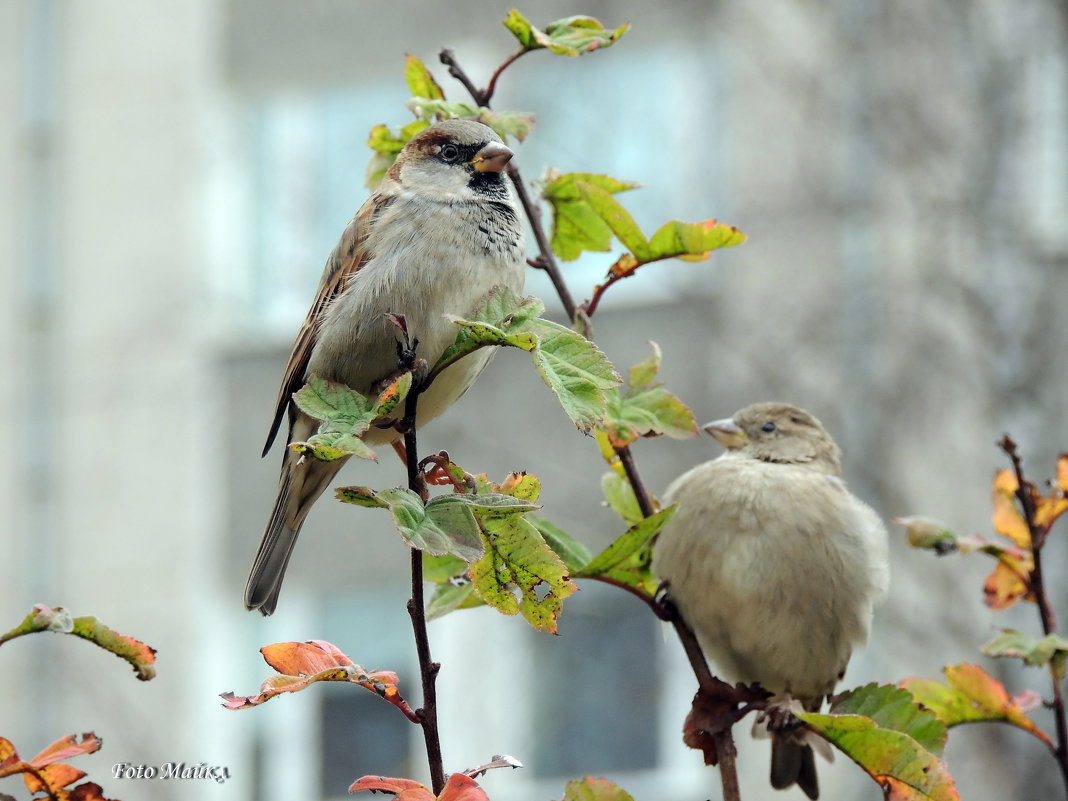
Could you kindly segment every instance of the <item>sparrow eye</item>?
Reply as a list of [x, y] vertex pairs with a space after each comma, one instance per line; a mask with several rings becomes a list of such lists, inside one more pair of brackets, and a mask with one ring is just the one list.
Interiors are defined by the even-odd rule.
[[440, 149], [439, 154], [441, 159], [446, 162], [455, 162], [460, 156], [459, 150], [455, 145], [447, 144]]
[[776, 429], [776, 423], [769, 421], [762, 425], [761, 430], [766, 433], [773, 433]]

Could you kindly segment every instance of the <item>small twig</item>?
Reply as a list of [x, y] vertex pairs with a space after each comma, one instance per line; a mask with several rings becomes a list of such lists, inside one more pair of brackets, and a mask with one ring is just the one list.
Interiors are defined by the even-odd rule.
[[[407, 608], [412, 622], [422, 683], [423, 705], [417, 712], [422, 726], [434, 795], [440, 794], [444, 787], [445, 780], [437, 718], [436, 679], [440, 665], [432, 660], [431, 655], [425, 613], [422, 552], [415, 548], [411, 548], [411, 596]], [[422, 386], [414, 386], [405, 400], [405, 412], [403, 420], [406, 461], [409, 488], [424, 497], [426, 489], [419, 466], [415, 423], [418, 399]]]
[[443, 48], [439, 55], [439, 59], [441, 63], [449, 68], [449, 75], [461, 82], [475, 101], [478, 106], [486, 105], [483, 102], [484, 95], [483, 91], [478, 89], [468, 77], [456, 61], [454, 52], [448, 48]]
[[645, 487], [628, 446], [621, 446], [614, 449], [619, 458], [628, 480], [633, 490], [640, 509], [644, 517], [651, 517], [655, 512], [651, 497]]
[[[1033, 566], [1027, 584], [1038, 608], [1044, 635], [1055, 633], [1057, 626], [1053, 608], [1045, 588], [1042, 556], [1049, 529], [1036, 524], [1036, 512], [1033, 493], [1035, 487], [1026, 477], [1016, 443], [1006, 434], [998, 444], [1010, 459], [1017, 481], [1016, 495], [1020, 502], [1024, 519], [1031, 536]], [[1053, 698], [1051, 706], [1054, 716], [1057, 739], [1054, 755], [1059, 765], [1067, 795], [1068, 791], [1068, 715], [1060, 678], [1052, 661], [1049, 667], [1051, 678]]]
[[505, 69], [525, 54], [532, 51], [521, 49], [504, 61], [494, 72], [486, 88], [482, 93], [482, 102], [479, 104], [488, 108], [496, 89], [498, 79]]
[[547, 236], [541, 222], [540, 213], [530, 198], [518, 168], [511, 164], [508, 169], [509, 177], [512, 181], [533, 233], [539, 250], [538, 264], [547, 273], [570, 321], [575, 321], [577, 308], [569, 289], [563, 279]]
[[592, 317], [597, 309], [601, 299], [608, 288], [618, 281], [633, 274], [633, 270], [622, 274], [613, 272], [609, 273], [604, 283], [596, 285], [592, 296], [590, 300], [582, 305], [587, 317]]

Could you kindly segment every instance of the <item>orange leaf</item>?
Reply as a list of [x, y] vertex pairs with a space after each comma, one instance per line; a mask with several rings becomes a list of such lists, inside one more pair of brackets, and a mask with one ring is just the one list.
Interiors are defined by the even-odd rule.
[[389, 778], [380, 776], [364, 776], [352, 784], [349, 788], [349, 792], [353, 793], [365, 790], [391, 793], [395, 794], [397, 801], [434, 801], [434, 796], [430, 789], [419, 783], [408, 779]]
[[267, 645], [259, 650], [268, 664], [280, 673], [294, 675], [311, 675], [333, 667], [354, 665], [352, 661], [342, 652], [329, 642], [317, 640], [306, 642], [289, 642]]
[[93, 732], [83, 733], [80, 743], [75, 735], [70, 735], [58, 740], [43, 750], [29, 762], [35, 767], [42, 767], [66, 759], [83, 754], [97, 752], [102, 746], [102, 741]]
[[1004, 468], [996, 473], [993, 483], [993, 526], [998, 533], [1011, 539], [1020, 547], [1029, 550], [1031, 546], [1030, 532], [1017, 506], [1016, 492], [1019, 486], [1014, 471]]
[[261, 651], [266, 661], [281, 673], [264, 679], [258, 695], [243, 697], [230, 692], [222, 693], [224, 707], [235, 710], [257, 706], [282, 693], [299, 691], [318, 681], [337, 681], [353, 683], [372, 691], [396, 707], [412, 722], [419, 723], [420, 719], [400, 694], [396, 685], [399, 679], [393, 671], [366, 671], [329, 642], [318, 640], [303, 643], [291, 642], [265, 646]]
[[23, 777], [27, 788], [31, 793], [53, 793], [73, 783], [86, 776], [86, 772], [65, 764], [50, 764], [36, 770], [36, 773], [26, 772]]
[[1023, 577], [1029, 574], [1032, 564], [1031, 559], [1019, 560], [1002, 553], [993, 572], [989, 574], [984, 584], [985, 603], [989, 608], [997, 610], [1008, 608], [1023, 598], [1033, 602], [1034, 598], [1029, 592], [1027, 584]]
[[1035, 503], [1035, 524], [1040, 527], [1046, 529], [1052, 526], [1061, 515], [1068, 510], [1068, 498], [1059, 497], [1055, 495], [1038, 497]]
[[1068, 493], [1068, 453], [1062, 453], [1058, 458], [1056, 466], [1056, 485], [1063, 493]]

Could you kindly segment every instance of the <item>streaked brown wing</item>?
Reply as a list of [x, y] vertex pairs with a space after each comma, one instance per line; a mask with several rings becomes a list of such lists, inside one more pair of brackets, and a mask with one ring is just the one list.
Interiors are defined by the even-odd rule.
[[299, 330], [284, 373], [276, 404], [276, 410], [263, 452], [265, 457], [279, 430], [293, 394], [305, 384], [305, 374], [312, 350], [315, 344], [321, 317], [328, 305], [344, 287], [349, 277], [364, 266], [368, 257], [365, 245], [373, 220], [393, 199], [390, 195], [374, 194], [362, 207], [346, 228], [339, 242], [329, 257], [313, 303]]

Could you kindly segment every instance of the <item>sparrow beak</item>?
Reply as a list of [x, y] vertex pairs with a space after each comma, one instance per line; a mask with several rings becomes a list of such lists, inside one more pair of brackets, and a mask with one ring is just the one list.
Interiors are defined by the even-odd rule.
[[481, 149], [475, 156], [471, 163], [476, 172], [491, 172], [500, 173], [505, 167], [514, 155], [513, 151], [501, 143], [491, 142]]
[[725, 447], [730, 450], [741, 448], [748, 442], [748, 434], [730, 418], [726, 418], [705, 424], [703, 429]]

